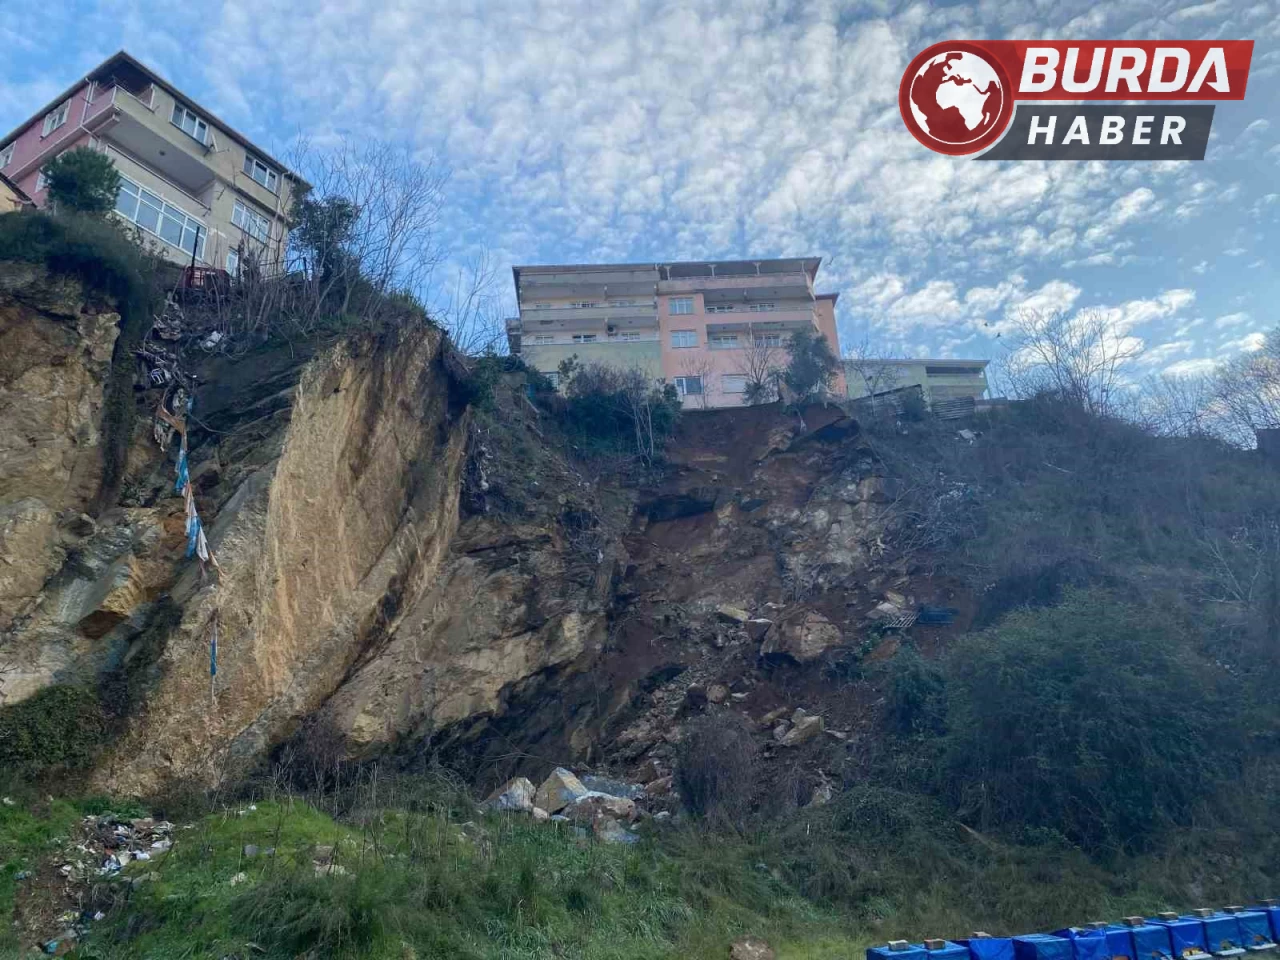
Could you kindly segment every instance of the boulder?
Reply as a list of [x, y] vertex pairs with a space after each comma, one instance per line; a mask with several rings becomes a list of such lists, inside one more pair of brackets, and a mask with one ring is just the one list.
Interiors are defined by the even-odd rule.
[[637, 816], [637, 809], [634, 800], [598, 793], [589, 793], [570, 801], [561, 812], [572, 821], [582, 823], [591, 823], [604, 818], [612, 818], [617, 820], [634, 821]]
[[534, 808], [534, 798], [536, 789], [532, 782], [524, 777], [516, 777], [511, 779], [492, 793], [485, 803], [492, 809], [504, 811], [527, 812]]
[[783, 706], [771, 710], [761, 717], [759, 723], [763, 726], [771, 726], [777, 721], [785, 717], [791, 712], [789, 708]]
[[902, 608], [889, 601], [885, 601], [880, 603], [867, 614], [868, 619], [879, 621], [888, 620], [898, 617], [903, 613]]
[[550, 815], [544, 809], [534, 806], [530, 812], [534, 822], [546, 822], [550, 819]]
[[792, 724], [790, 729], [778, 740], [783, 747], [795, 747], [807, 742], [817, 736], [824, 728], [824, 722], [822, 716], [813, 716], [805, 715]]
[[722, 704], [729, 698], [729, 689], [723, 684], [716, 683], [710, 686], [707, 691], [707, 699], [714, 704]]
[[673, 777], [669, 775], [655, 779], [645, 786], [645, 796], [652, 797], [664, 796], [670, 794], [673, 788]]
[[740, 608], [727, 604], [722, 604], [717, 607], [716, 612], [717, 616], [722, 620], [728, 623], [743, 624], [752, 619], [750, 613]]
[[594, 822], [593, 829], [596, 836], [600, 841], [607, 843], [623, 843], [628, 844], [638, 842], [640, 838], [637, 834], [632, 833], [624, 828], [616, 819], [606, 817]]
[[887, 503], [896, 499], [900, 493], [900, 483], [895, 479], [880, 477], [867, 477], [858, 482], [856, 496], [862, 502]]
[[598, 793], [633, 799], [643, 795], [644, 791], [643, 785], [631, 783], [614, 778], [590, 775], [585, 775], [579, 778], [583, 785], [592, 793]]
[[753, 641], [761, 641], [773, 625], [773, 621], [765, 618], [752, 618], [745, 621], [744, 626], [749, 637]]
[[685, 702], [688, 707], [695, 710], [703, 709], [708, 701], [708, 694], [706, 688], [699, 684], [692, 684], [686, 689], [685, 696]]
[[534, 805], [552, 814], [558, 813], [574, 800], [590, 792], [572, 772], [564, 768], [556, 768], [539, 787], [534, 798]]
[[730, 960], [775, 960], [776, 954], [765, 941], [754, 937], [742, 937], [731, 944], [729, 954]]
[[833, 623], [820, 613], [809, 611], [800, 616], [777, 625], [768, 631], [761, 645], [760, 655], [783, 654], [801, 663], [810, 662], [832, 647], [839, 645], [843, 639], [839, 629]]

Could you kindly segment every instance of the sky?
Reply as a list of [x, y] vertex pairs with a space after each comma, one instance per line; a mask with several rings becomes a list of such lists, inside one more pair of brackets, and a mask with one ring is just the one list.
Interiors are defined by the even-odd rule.
[[[15, 127], [112, 52], [124, 48], [265, 148], [285, 154], [302, 134], [319, 150], [343, 137], [405, 143], [451, 170], [440, 229], [451, 262], [467, 263], [483, 249], [504, 269], [513, 264], [821, 255], [818, 290], [837, 291], [841, 341], [903, 356], [996, 357], [1010, 317], [1024, 310], [1105, 310], [1119, 333], [1145, 344], [1138, 373], [1193, 373], [1260, 345], [1263, 332], [1280, 324], [1280, 177], [1280, 0], [1008, 0], [937, 4], [828, 0], [686, 0], [520, 0], [207, 0], [181, 5], [150, 0], [9, 0], [0, 23], [0, 129]], [[909, 58], [934, 41], [964, 39], [1253, 39], [1256, 46], [1246, 99], [1219, 104], [1205, 162], [977, 162], [934, 155], [910, 137], [897, 111], [897, 86]]]

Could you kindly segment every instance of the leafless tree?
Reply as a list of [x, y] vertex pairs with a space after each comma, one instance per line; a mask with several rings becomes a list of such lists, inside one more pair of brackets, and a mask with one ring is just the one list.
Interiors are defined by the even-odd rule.
[[1140, 385], [1134, 419], [1145, 429], [1160, 436], [1181, 437], [1203, 437], [1217, 434], [1220, 417], [1215, 400], [1215, 380], [1209, 375], [1162, 375], [1149, 378]]
[[709, 357], [704, 354], [684, 354], [681, 358], [679, 369], [680, 376], [698, 378], [701, 386], [701, 392], [695, 395], [701, 408], [706, 409], [709, 401], [708, 394], [711, 379], [714, 374], [714, 368]]
[[747, 380], [744, 401], [748, 404], [758, 404], [771, 403], [779, 398], [778, 387], [784, 366], [785, 355], [783, 349], [772, 342], [769, 336], [755, 335], [745, 349], [739, 352], [736, 372]]
[[1257, 430], [1280, 428], [1280, 327], [1268, 333], [1261, 349], [1223, 364], [1214, 379], [1214, 401], [1225, 434], [1237, 442], [1250, 444]]
[[1086, 309], [1070, 315], [1063, 312], [1025, 311], [1013, 319], [1008, 344], [1007, 376], [1015, 396], [1023, 398], [1050, 393], [1095, 415], [1114, 416], [1125, 397], [1129, 384], [1126, 374], [1130, 365], [1141, 353], [1141, 341], [1127, 335], [1104, 310]]
[[868, 338], [864, 337], [862, 341], [845, 347], [843, 359], [851, 389], [861, 389], [874, 410], [877, 396], [896, 389], [901, 381], [901, 370], [883, 350], [873, 346]]
[[502, 353], [505, 342], [505, 302], [500, 292], [502, 285], [498, 266], [487, 250], [482, 250], [457, 270], [454, 282], [450, 284], [442, 302], [433, 312], [434, 316], [448, 331], [456, 347], [466, 355], [473, 356], [489, 353]]

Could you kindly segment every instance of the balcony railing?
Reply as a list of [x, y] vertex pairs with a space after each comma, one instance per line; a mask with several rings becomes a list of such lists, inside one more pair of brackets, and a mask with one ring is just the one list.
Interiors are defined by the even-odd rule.
[[659, 288], [660, 293], [669, 294], [696, 292], [765, 289], [785, 289], [802, 290], [812, 295], [812, 284], [807, 273], [801, 271], [788, 273], [737, 275], [706, 277], [676, 278], [661, 281]]
[[602, 303], [596, 306], [584, 307], [525, 305], [521, 307], [522, 317], [527, 325], [531, 326], [542, 320], [569, 322], [576, 324], [606, 322], [639, 319], [656, 322], [657, 310], [655, 301], [626, 305], [609, 305]]

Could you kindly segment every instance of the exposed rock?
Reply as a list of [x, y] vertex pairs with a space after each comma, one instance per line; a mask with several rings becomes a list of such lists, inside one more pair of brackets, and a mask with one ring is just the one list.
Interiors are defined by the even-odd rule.
[[794, 722], [791, 728], [778, 740], [783, 747], [795, 747], [807, 742], [823, 731], [824, 723], [822, 716], [811, 716], [807, 715]]
[[593, 827], [594, 832], [598, 839], [606, 843], [621, 843], [628, 844], [638, 842], [639, 836], [625, 829], [617, 820], [608, 817], [595, 821]]
[[547, 822], [550, 818], [550, 816], [546, 810], [535, 806], [530, 811], [532, 818], [534, 822]]
[[824, 777], [815, 788], [810, 800], [808, 806], [813, 807], [817, 807], [824, 806], [830, 803], [834, 795], [834, 788], [832, 783]]
[[620, 820], [631, 821], [636, 820], [637, 810], [634, 800], [598, 793], [589, 793], [571, 800], [563, 809], [562, 813], [574, 822], [592, 822], [606, 817]]
[[762, 727], [767, 727], [772, 725], [782, 718], [788, 716], [791, 712], [790, 708], [783, 706], [771, 710], [762, 716], [759, 722]]
[[707, 690], [707, 699], [714, 704], [722, 704], [729, 698], [729, 689], [723, 684], [717, 683], [711, 685]]
[[882, 477], [866, 477], [857, 484], [857, 498], [862, 502], [884, 503], [893, 502], [900, 494], [901, 485], [898, 480]]
[[765, 636], [760, 649], [760, 655], [783, 654], [801, 663], [810, 662], [832, 647], [839, 645], [843, 641], [839, 629], [823, 615], [813, 611], [809, 611], [798, 617], [774, 626]]
[[772, 731], [773, 739], [778, 742], [782, 742], [791, 729], [791, 725], [786, 721], [782, 721], [775, 726]]
[[666, 796], [672, 792], [674, 780], [671, 774], [654, 780], [645, 786], [645, 796], [652, 797]]
[[879, 621], [891, 619], [900, 616], [903, 612], [902, 608], [892, 602], [886, 601], [882, 601], [867, 614], [868, 619]]
[[740, 608], [727, 604], [721, 604], [716, 609], [716, 613], [719, 618], [727, 623], [742, 624], [748, 622], [751, 618], [750, 613]]
[[765, 940], [753, 937], [741, 937], [730, 946], [729, 954], [730, 960], [775, 960], [776, 954]]
[[534, 798], [534, 805], [552, 814], [558, 813], [574, 800], [590, 792], [572, 772], [564, 768], [556, 768], [539, 787]]
[[536, 789], [533, 783], [525, 777], [515, 777], [508, 781], [492, 793], [486, 801], [487, 805], [497, 810], [505, 811], [528, 812], [534, 808], [534, 798]]
[[745, 621], [744, 626], [749, 638], [753, 641], [760, 641], [767, 633], [773, 625], [773, 620], [762, 618], [753, 618]]
[[703, 709], [708, 701], [708, 693], [705, 687], [700, 684], [693, 684], [688, 687], [685, 692], [685, 702], [688, 707], [695, 710]]
[[635, 799], [643, 795], [644, 791], [643, 785], [631, 783], [615, 778], [591, 775], [583, 775], [579, 779], [589, 792], [606, 794], [611, 796]]

